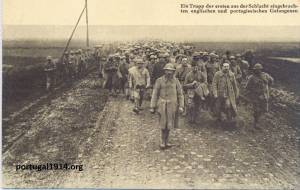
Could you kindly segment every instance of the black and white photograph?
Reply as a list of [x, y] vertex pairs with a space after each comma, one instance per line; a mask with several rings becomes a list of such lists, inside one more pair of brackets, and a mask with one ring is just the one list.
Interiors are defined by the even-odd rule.
[[62, 189], [66, 188], [119, 189], [284, 189], [295, 190], [300, 189], [300, 27], [299, 0], [252, 2], [218, 0], [214, 1], [127, 0], [2, 0], [2, 7], [2, 124], [2, 146], [1, 157], [2, 189], [45, 188]]

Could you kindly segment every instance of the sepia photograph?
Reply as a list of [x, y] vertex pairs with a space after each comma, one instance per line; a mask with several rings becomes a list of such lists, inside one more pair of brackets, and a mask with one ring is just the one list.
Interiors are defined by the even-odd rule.
[[139, 189], [284, 189], [295, 190], [300, 189], [300, 26], [299, 0], [288, 0], [275, 3], [268, 0], [261, 2], [254, 0], [248, 4], [239, 0], [194, 1], [166, 0], [42, 0], [2, 0], [2, 7], [2, 117], [1, 121], [2, 135], [1, 157], [2, 189], [42, 188]]

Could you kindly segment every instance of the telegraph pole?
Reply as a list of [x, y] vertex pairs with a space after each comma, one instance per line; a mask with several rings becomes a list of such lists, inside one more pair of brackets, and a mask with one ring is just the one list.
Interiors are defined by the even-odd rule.
[[86, 20], [87, 34], [87, 39], [86, 44], [88, 48], [89, 46], [89, 33], [88, 18], [88, 7], [87, 0], [85, 0], [85, 6], [86, 16]]

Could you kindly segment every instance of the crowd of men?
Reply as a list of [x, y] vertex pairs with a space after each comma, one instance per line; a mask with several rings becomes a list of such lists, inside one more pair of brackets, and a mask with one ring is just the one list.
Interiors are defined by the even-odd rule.
[[67, 76], [68, 80], [79, 78], [86, 70], [86, 59], [93, 56], [98, 70], [99, 77], [104, 79], [103, 87], [109, 90], [110, 96], [118, 96], [118, 94], [124, 94], [127, 99], [133, 101], [133, 112], [139, 114], [143, 109], [143, 103], [146, 98], [151, 96], [150, 111], [153, 113], [157, 112], [159, 116], [159, 122], [161, 129], [161, 148], [169, 147], [168, 137], [170, 129], [178, 125], [178, 121], [179, 113], [186, 117], [190, 123], [195, 123], [198, 116], [201, 110], [209, 111], [215, 117], [217, 122], [221, 123], [226, 119], [234, 124], [235, 119], [238, 113], [237, 103], [239, 99], [241, 88], [245, 91], [253, 106], [254, 127], [257, 127], [258, 120], [264, 112], [268, 111], [269, 87], [273, 82], [273, 78], [268, 74], [264, 72], [262, 64], [255, 62], [253, 52], [249, 50], [242, 54], [234, 54], [229, 51], [224, 53], [212, 51], [201, 51], [192, 46], [181, 44], [157, 42], [133, 43], [122, 44], [107, 56], [100, 53], [101, 48], [96, 48], [92, 55], [89, 51], [85, 54], [80, 51], [76, 52], [69, 52], [64, 58], [63, 64], [65, 69], [63, 75]]
[[87, 74], [89, 68], [93, 65], [94, 61], [93, 62], [94, 54], [92, 50], [93, 49], [85, 49], [87, 50], [77, 49], [79, 50], [75, 50], [65, 51], [61, 59], [54, 59], [50, 56], [47, 56], [47, 62], [46, 62], [44, 70], [46, 74], [46, 90], [48, 91], [52, 91], [59, 83], [64, 82], [69, 84], [76, 80], [80, 79], [81, 78]]

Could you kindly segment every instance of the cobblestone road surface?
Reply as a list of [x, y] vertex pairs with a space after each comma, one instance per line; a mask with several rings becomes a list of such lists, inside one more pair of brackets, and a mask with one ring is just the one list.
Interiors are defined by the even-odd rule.
[[[269, 130], [267, 125], [262, 131], [254, 131], [248, 130], [249, 126], [242, 122], [242, 116], [247, 116], [246, 111], [241, 108], [242, 114], [238, 121], [238, 128], [231, 128], [225, 129], [214, 125], [213, 120], [207, 113], [203, 112], [197, 125], [193, 126], [186, 125], [184, 118], [180, 119], [181, 127], [171, 133], [171, 141], [176, 146], [163, 151], [159, 149], [160, 132], [157, 123], [157, 116], [150, 114], [146, 109], [139, 115], [135, 115], [132, 111], [132, 104], [125, 100], [111, 99], [104, 111], [112, 114], [113, 123], [108, 126], [110, 133], [104, 144], [95, 142], [95, 147], [91, 157], [84, 162], [87, 171], [83, 173], [73, 173], [63, 185], [65, 187], [94, 187], [117, 188], [225, 188], [229, 189], [236, 188], [265, 189], [294, 188], [299, 181], [296, 165], [289, 167], [287, 162], [294, 162], [299, 165], [298, 150], [290, 149], [296, 147], [288, 147], [289, 141], [283, 133], [282, 145], [278, 146], [272, 142], [280, 141], [279, 136], [264, 140], [271, 131], [274, 135], [278, 134], [278, 129], [273, 128]], [[279, 153], [277, 148], [286, 145], [286, 152], [293, 151], [285, 161], [286, 153]], [[269, 122], [267, 117], [264, 122]]]
[[[212, 117], [207, 112], [202, 112], [196, 125], [188, 125], [184, 118], [180, 117], [180, 127], [171, 132], [170, 140], [175, 146], [162, 152], [159, 148], [160, 129], [157, 124], [157, 116], [149, 113], [149, 101], [144, 106], [144, 110], [138, 116], [132, 112], [133, 104], [121, 97], [114, 98], [110, 97], [104, 106], [107, 96], [99, 87], [97, 76], [90, 76], [69, 90], [38, 109], [33, 116], [24, 116], [20, 122], [14, 123], [9, 127], [22, 126], [30, 126], [23, 137], [3, 155], [4, 187], [28, 188], [47, 187], [57, 188], [68, 187], [77, 187], [86, 188], [90, 187], [115, 188], [215, 188], [230, 189], [234, 188], [253, 189], [299, 189], [300, 164], [299, 157], [299, 126], [293, 126], [287, 118], [272, 112], [264, 117], [260, 124], [261, 130], [252, 130], [251, 125], [251, 119], [249, 115], [249, 108], [245, 105], [239, 106], [239, 116], [236, 128], [216, 126]], [[15, 171], [15, 164], [39, 164], [50, 162], [67, 162], [75, 164], [83, 164], [84, 171], [44, 171], [40, 172], [32, 171]]]

